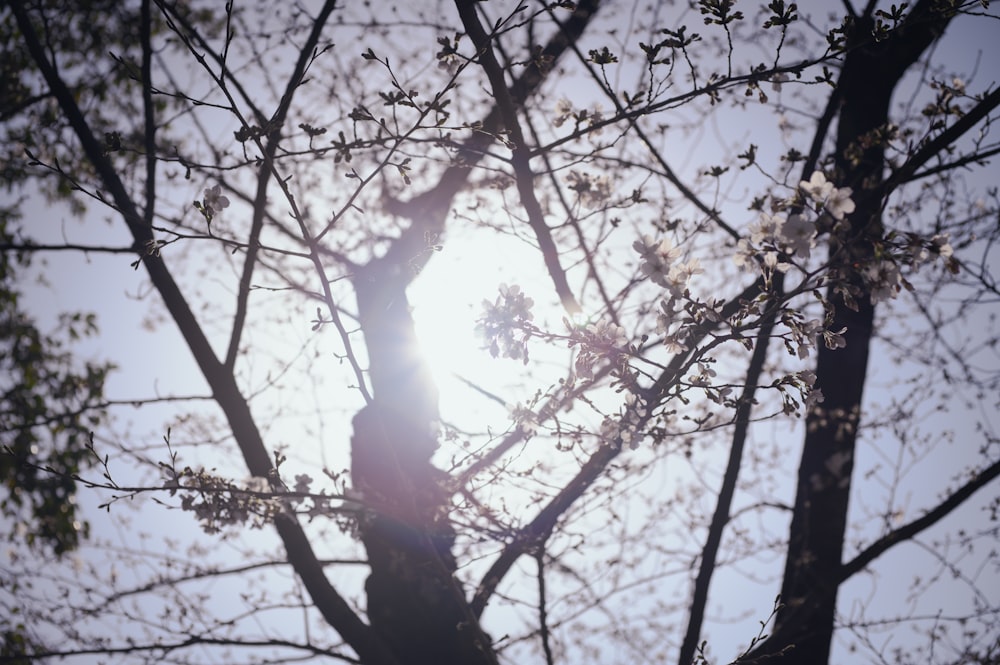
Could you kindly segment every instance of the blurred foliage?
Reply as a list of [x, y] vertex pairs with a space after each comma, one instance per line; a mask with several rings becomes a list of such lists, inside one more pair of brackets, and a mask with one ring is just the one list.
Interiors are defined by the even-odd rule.
[[[28, 254], [0, 252], [0, 483], [0, 514], [15, 525], [6, 535], [9, 540], [24, 538], [31, 547], [49, 547], [57, 556], [74, 549], [88, 532], [88, 525], [78, 520], [74, 499], [77, 484], [74, 478], [94, 455], [89, 448], [90, 432], [104, 417], [104, 382], [113, 365], [88, 362], [81, 366], [73, 361], [67, 348], [70, 342], [97, 333], [95, 316], [77, 313], [62, 314], [56, 332], [45, 334], [23, 310], [22, 295], [14, 286], [16, 270], [28, 268]], [[0, 244], [9, 245], [13, 239], [7, 227], [16, 215], [10, 208], [0, 211]]]

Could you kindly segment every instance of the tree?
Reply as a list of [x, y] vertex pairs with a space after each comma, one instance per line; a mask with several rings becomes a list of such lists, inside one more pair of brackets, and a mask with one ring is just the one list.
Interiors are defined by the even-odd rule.
[[[11, 551], [3, 585], [5, 660], [31, 661], [76, 656], [184, 662], [330, 660], [378, 664], [524, 661], [813, 663], [861, 661], [996, 662], [1000, 601], [995, 592], [997, 434], [989, 412], [997, 394], [992, 263], [1000, 205], [988, 172], [999, 91], [948, 50], [997, 26], [986, 2], [920, 0], [912, 5], [844, 4], [842, 17], [776, 0], [761, 9], [712, 0], [685, 7], [606, 2], [296, 4], [92, 1], [68, 11], [60, 2], [12, 0], [3, 11], [5, 172], [13, 202], [2, 229], [4, 294], [37, 269], [59, 288], [69, 268], [31, 263], [11, 273], [12, 257], [85, 255], [146, 296], [149, 328], [99, 348], [122, 368], [128, 344], [138, 343], [198, 372], [178, 371], [183, 387], [148, 397], [161, 375], [143, 366], [114, 386], [109, 364], [92, 360], [68, 392], [55, 380], [4, 383], [4, 509], [33, 539]], [[465, 397], [441, 396], [415, 320], [428, 303], [413, 293], [451, 250], [487, 265], [516, 241], [505, 280], [476, 315], [438, 322], [437, 334], [475, 321], [494, 368], [462, 377]], [[98, 536], [53, 541], [45, 512], [19, 513], [26, 478], [45, 480], [27, 491], [71, 522], [82, 509]], [[71, 360], [32, 322], [35, 356], [10, 355], [19, 372], [77, 376]], [[861, 582], [892, 589], [912, 579], [898, 601], [865, 607]], [[39, 218], [39, 201], [81, 220], [62, 232]], [[23, 296], [3, 298], [5, 320], [25, 320]], [[129, 409], [141, 408], [143, 432], [134, 432]], [[69, 508], [80, 490], [96, 506]], [[928, 557], [901, 567], [897, 554]], [[461, 313], [454, 293], [437, 296]]]

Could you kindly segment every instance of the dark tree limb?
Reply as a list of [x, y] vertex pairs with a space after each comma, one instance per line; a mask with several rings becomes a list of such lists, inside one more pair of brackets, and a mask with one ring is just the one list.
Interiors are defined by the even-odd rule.
[[930, 0], [920, 0], [892, 35], [877, 43], [871, 37], [874, 20], [871, 9], [848, 25], [848, 46], [839, 83], [841, 103], [836, 142], [836, 185], [853, 187], [856, 210], [847, 220], [847, 227], [830, 235], [830, 252], [834, 280], [826, 297], [834, 308], [831, 330], [844, 330], [845, 348], [831, 349], [822, 344], [817, 353], [816, 386], [823, 391], [824, 403], [808, 414], [781, 593], [782, 606], [778, 613], [774, 632], [751, 656], [755, 658], [781, 654], [783, 664], [821, 665], [828, 662], [835, 623], [837, 596], [853, 464], [870, 344], [873, 335], [875, 308], [866, 285], [855, 267], [875, 260], [874, 242], [881, 237], [883, 203], [886, 196], [884, 144], [863, 139], [888, 123], [891, 95], [902, 76], [943, 31], [952, 16]]
[[[737, 481], [742, 453], [748, 433], [754, 397], [766, 357], [766, 350], [775, 322], [776, 310], [771, 310], [765, 317], [757, 336], [756, 345], [748, 367], [744, 393], [741, 397], [735, 418], [736, 424], [733, 434], [729, 460], [704, 548], [689, 611], [689, 623], [681, 648], [678, 663], [685, 664], [694, 662], [699, 643], [710, 583], [714, 572], [717, 553], [725, 527], [731, 518], [729, 512]], [[809, 153], [803, 165], [802, 178], [806, 180], [815, 168], [821, 155], [822, 147], [839, 107], [840, 95], [838, 85], [830, 95], [823, 113], [818, 122]], [[778, 273], [774, 278], [774, 292], [781, 295], [784, 291], [784, 273]], [[802, 211], [792, 210], [788, 214], [793, 214]]]
[[[496, 663], [496, 655], [455, 576], [456, 562], [451, 552], [455, 534], [447, 518], [451, 491], [446, 475], [430, 462], [438, 443], [431, 427], [439, 418], [436, 387], [420, 351], [406, 294], [409, 284], [431, 257], [427, 238], [443, 235], [449, 210], [455, 195], [466, 183], [472, 168], [482, 159], [505, 119], [496, 104], [479, 130], [460, 147], [456, 162], [445, 170], [436, 186], [407, 202], [387, 200], [388, 211], [411, 221], [382, 255], [354, 268], [351, 278], [357, 299], [359, 323], [366, 342], [373, 399], [354, 419], [351, 443], [352, 483], [364, 496], [371, 513], [358, 525], [372, 571], [366, 582], [369, 621], [400, 662]], [[503, 93], [507, 104], [522, 104], [544, 79], [544, 73], [531, 66]], [[560, 34], [550, 45], [566, 40]], [[586, 20], [577, 23], [582, 34]], [[565, 49], [553, 47], [556, 56]]]
[[[916, 172], [932, 158], [943, 153], [945, 149], [974, 127], [1000, 105], [1000, 86], [984, 97], [972, 108], [953, 124], [936, 136], [928, 141], [902, 165], [893, 172], [887, 180], [886, 185], [890, 192], [900, 185], [904, 184], [921, 175]], [[948, 165], [948, 168], [953, 168], [965, 162], [983, 158], [990, 155], [974, 155], [971, 159]], [[996, 154], [995, 150], [988, 154]]]
[[[546, 541], [560, 518], [603, 474], [607, 467], [622, 451], [622, 440], [617, 436], [614, 441], [606, 443], [591, 455], [572, 479], [539, 512], [532, 521], [518, 531], [483, 577], [472, 600], [472, 608], [477, 617], [481, 614], [502, 580], [521, 556], [532, 552]], [[642, 405], [646, 415], [635, 415], [636, 429], [641, 430], [685, 368], [692, 362], [698, 346], [719, 324], [706, 320], [702, 325], [692, 332], [688, 342], [691, 351], [674, 356], [651, 387], [644, 391]], [[757, 280], [739, 295], [725, 304], [721, 309], [719, 318], [723, 321], [734, 315], [747, 301], [755, 298], [763, 287], [762, 280]], [[517, 439], [511, 439], [503, 442], [509, 448]]]
[[706, 541], [701, 553], [699, 568], [689, 610], [689, 621], [681, 647], [678, 663], [693, 663], [697, 650], [708, 597], [709, 588], [724, 530], [730, 518], [730, 510], [735, 493], [755, 395], [764, 368], [771, 335], [776, 319], [772, 313], [763, 320], [756, 337], [754, 350], [747, 369], [743, 392], [739, 399], [734, 418], [735, 424], [728, 461], [716, 502], [716, 507], [710, 524]]
[[[139, 254], [153, 284], [185, 340], [226, 418], [251, 474], [267, 478], [273, 470], [271, 459], [245, 399], [240, 392], [233, 375], [220, 363], [194, 314], [173, 277], [161, 259], [144, 250], [153, 238], [151, 226], [144, 224], [138, 209], [92, 131], [69, 89], [45, 54], [22, 0], [11, 0], [10, 6], [27, 48], [67, 118], [85, 154], [122, 216], [134, 239], [134, 250]], [[285, 545], [289, 561], [301, 578], [321, 614], [366, 663], [394, 665], [395, 659], [385, 646], [329, 583], [301, 527], [293, 517], [283, 514], [275, 523]]]
[[580, 308], [566, 279], [565, 272], [560, 264], [558, 251], [534, 190], [534, 176], [530, 163], [531, 155], [517, 116], [518, 109], [504, 79], [504, 72], [496, 58], [491, 42], [491, 36], [486, 33], [478, 17], [477, 4], [474, 0], [455, 0], [464, 27], [475, 45], [479, 61], [486, 73], [501, 116], [504, 128], [509, 134], [513, 152], [511, 161], [520, 198], [549, 274], [563, 307], [571, 314], [579, 312]]
[[939, 504], [922, 516], [886, 534], [860, 552], [852, 559], [841, 566], [838, 583], [842, 583], [861, 571], [880, 556], [896, 545], [911, 539], [932, 526], [951, 513], [965, 502], [975, 493], [1000, 476], [1000, 461], [996, 461], [984, 469], [978, 472], [965, 484], [951, 494]]
[[[259, 240], [264, 221], [267, 202], [267, 190], [272, 172], [271, 168], [261, 168], [259, 173], [250, 232], [247, 244], [247, 251], [238, 289], [236, 310], [224, 366], [231, 371], [234, 367], [246, 318], [251, 282], [259, 248]], [[281, 132], [295, 92], [300, 85], [310, 62], [315, 56], [315, 50], [327, 21], [336, 4], [335, 0], [327, 0], [314, 20], [310, 33], [300, 50], [296, 64], [277, 107], [269, 123], [275, 131], [268, 135], [263, 160], [269, 166], [273, 161], [281, 139]]]

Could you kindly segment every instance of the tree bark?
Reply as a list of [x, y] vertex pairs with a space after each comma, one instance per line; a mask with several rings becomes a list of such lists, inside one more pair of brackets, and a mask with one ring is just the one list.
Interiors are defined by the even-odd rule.
[[[407, 202], [386, 201], [388, 211], [412, 222], [380, 257], [357, 269], [353, 278], [361, 327], [367, 347], [373, 399], [353, 420], [352, 455], [352, 482], [367, 510], [358, 527], [368, 554], [371, 572], [366, 582], [369, 622], [401, 664], [493, 664], [497, 662], [489, 636], [485, 634], [455, 575], [456, 562], [451, 551], [455, 534], [449, 522], [451, 479], [431, 462], [437, 443], [435, 430], [439, 417], [436, 387], [420, 352], [406, 294], [409, 284], [431, 256], [426, 238], [443, 236], [452, 199], [466, 183], [472, 168], [484, 155], [495, 133], [505, 125], [503, 115], [495, 105], [477, 133], [463, 146], [458, 163], [446, 169], [435, 187]], [[597, 0], [582, 2], [542, 52], [555, 61], [580, 37], [597, 7]], [[506, 99], [519, 108], [539, 87], [548, 72], [530, 65], [506, 92]]]
[[861, 277], [860, 269], [876, 260], [873, 243], [883, 234], [882, 209], [888, 191], [884, 181], [885, 149], [875, 134], [888, 124], [892, 92], [902, 77], [934, 40], [942, 34], [953, 14], [936, 8], [933, 0], [920, 0], [901, 25], [882, 41], [873, 41], [874, 19], [870, 13], [855, 19], [848, 29], [847, 52], [839, 84], [842, 101], [836, 139], [834, 184], [853, 188], [856, 210], [842, 226], [831, 231], [830, 258], [836, 271], [826, 297], [835, 310], [830, 330], [844, 330], [845, 348], [832, 349], [819, 345], [815, 384], [822, 390], [826, 400], [808, 415], [781, 594], [782, 607], [778, 612], [774, 633], [751, 658], [782, 654], [781, 663], [817, 665], [829, 662], [833, 634], [854, 457], [875, 312], [868, 287]]

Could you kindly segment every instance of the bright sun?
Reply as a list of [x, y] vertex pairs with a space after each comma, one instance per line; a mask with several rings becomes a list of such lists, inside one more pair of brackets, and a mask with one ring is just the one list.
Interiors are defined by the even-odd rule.
[[491, 357], [476, 329], [476, 321], [483, 312], [483, 299], [494, 301], [500, 283], [517, 284], [536, 301], [536, 315], [551, 286], [535, 251], [521, 239], [485, 232], [461, 234], [448, 240], [410, 287], [409, 296], [418, 337], [440, 391], [442, 418], [458, 426], [482, 427], [482, 416], [491, 414], [493, 423], [505, 410], [495, 401], [469, 386], [468, 380], [512, 405], [534, 389], [523, 385], [525, 366], [511, 359]]

